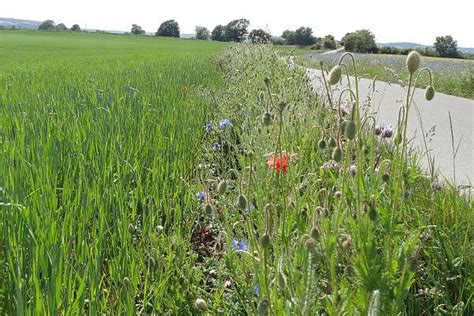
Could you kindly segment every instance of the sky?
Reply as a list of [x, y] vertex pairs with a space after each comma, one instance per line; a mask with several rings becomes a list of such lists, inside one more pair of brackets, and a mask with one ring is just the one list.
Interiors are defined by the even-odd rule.
[[250, 28], [263, 28], [268, 30], [274, 35], [280, 35], [286, 29], [294, 30], [301, 26], [312, 27], [314, 35], [320, 37], [332, 33], [338, 40], [347, 33], [360, 29], [369, 29], [375, 34], [377, 42], [414, 42], [428, 45], [433, 43], [437, 35], [452, 35], [460, 47], [474, 47], [474, 23], [473, 18], [474, 0], [452, 0], [448, 1], [432, 0], [394, 0], [390, 1], [378, 0], [338, 0], [321, 1], [315, 0], [262, 0], [219, 1], [205, 0], [172, 0], [168, 1], [152, 0], [81, 0], [77, 1], [63, 0], [1, 0], [0, 17], [37, 20], [51, 19], [58, 23], [64, 23], [69, 27], [77, 22], [82, 28], [125, 31], [129, 31], [132, 23], [138, 24], [148, 32], [155, 32], [163, 21], [170, 19], [178, 21], [182, 33], [193, 33], [196, 25], [208, 27], [211, 31], [218, 24], [226, 24], [233, 19], [246, 18], [251, 22]]

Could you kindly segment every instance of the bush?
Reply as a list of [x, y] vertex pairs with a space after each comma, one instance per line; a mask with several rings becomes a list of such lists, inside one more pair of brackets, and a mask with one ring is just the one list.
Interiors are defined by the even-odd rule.
[[245, 36], [248, 32], [248, 27], [250, 23], [250, 21], [246, 19], [239, 19], [229, 22], [224, 28], [224, 37], [226, 41], [231, 42], [231, 41], [236, 42], [242, 42]]
[[209, 30], [205, 27], [199, 26], [197, 26], [195, 27], [196, 39], [201, 40], [208, 40], [210, 36], [210, 34]]
[[315, 37], [312, 34], [312, 29], [308, 27], [299, 27], [295, 32], [295, 40], [297, 45], [304, 46], [308, 46], [314, 44], [316, 41]]
[[81, 29], [79, 25], [78, 24], [74, 24], [71, 28], [71, 31], [77, 32], [81, 32]]
[[279, 36], [273, 36], [271, 39], [272, 44], [275, 45], [285, 45], [285, 41], [284, 38], [283, 38]]
[[322, 40], [322, 47], [326, 49], [332, 50], [336, 49], [336, 42], [334, 36], [330, 35], [326, 35]]
[[378, 49], [375, 40], [375, 36], [368, 30], [359, 30], [355, 32], [348, 33], [343, 37], [342, 41], [344, 44], [345, 50], [349, 52], [362, 53], [377, 53]]
[[271, 41], [271, 35], [267, 32], [262, 29], [254, 29], [256, 30], [252, 30], [249, 34], [249, 39], [252, 43], [257, 44], [265, 44]]
[[43, 30], [50, 31], [55, 30], [56, 26], [55, 22], [52, 20], [45, 20], [39, 25], [38, 30]]
[[132, 24], [131, 33], [135, 35], [140, 35], [145, 33], [145, 30], [142, 29], [141, 26], [140, 26], [136, 24]]
[[180, 31], [178, 23], [174, 20], [170, 20], [163, 22], [160, 26], [158, 30], [155, 34], [156, 36], [171, 37], [179, 37], [180, 35]]

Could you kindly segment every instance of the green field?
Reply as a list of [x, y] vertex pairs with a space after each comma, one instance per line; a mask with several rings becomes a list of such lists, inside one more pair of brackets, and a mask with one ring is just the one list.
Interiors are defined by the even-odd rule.
[[440, 184], [436, 174], [424, 175], [416, 165], [416, 157], [407, 155], [403, 144], [375, 135], [373, 122], [354, 114], [343, 119], [356, 125], [356, 137], [339, 128], [342, 117], [312, 91], [303, 68], [289, 67], [276, 49], [257, 45], [231, 45], [200, 41], [112, 35], [0, 31], [0, 314], [121, 314], [192, 315], [200, 313], [231, 315], [339, 315], [343, 314], [396, 315], [468, 315], [474, 313], [474, 215], [472, 198], [448, 183]]

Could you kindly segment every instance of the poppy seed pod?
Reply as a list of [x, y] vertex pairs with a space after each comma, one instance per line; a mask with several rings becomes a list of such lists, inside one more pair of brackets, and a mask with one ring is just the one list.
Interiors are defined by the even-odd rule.
[[348, 120], [345, 126], [345, 135], [347, 139], [352, 140], [355, 138], [356, 132], [356, 125], [354, 121], [350, 120], [349, 122]]
[[321, 149], [325, 149], [326, 147], [326, 143], [324, 139], [321, 139], [318, 143], [318, 147]]
[[427, 87], [425, 91], [425, 98], [427, 101], [431, 101], [433, 98], [435, 94], [435, 90], [433, 86], [431, 85], [427, 86]]
[[410, 74], [413, 74], [418, 68], [420, 64], [421, 58], [418, 52], [414, 51], [411, 51], [408, 56], [406, 60], [406, 62], [407, 68]]
[[247, 201], [246, 197], [242, 194], [240, 195], [239, 195], [237, 203], [239, 208], [243, 210], [247, 207]]
[[225, 192], [227, 188], [227, 182], [224, 180], [222, 180], [218, 185], [218, 193], [221, 194], [225, 193]]
[[334, 148], [332, 155], [332, 159], [337, 162], [340, 162], [342, 158], [342, 151], [339, 147], [335, 147], [337, 148]]
[[340, 66], [338, 65], [337, 65], [333, 67], [329, 73], [329, 75], [328, 80], [331, 85], [334, 85], [338, 83], [341, 78], [342, 74], [342, 70]]
[[271, 124], [271, 122], [272, 118], [270, 113], [268, 112], [266, 112], [263, 116], [263, 122], [264, 126], [267, 126]]
[[270, 247], [270, 243], [271, 243], [270, 237], [269, 235], [265, 233], [260, 239], [260, 244], [264, 249], [268, 249]]

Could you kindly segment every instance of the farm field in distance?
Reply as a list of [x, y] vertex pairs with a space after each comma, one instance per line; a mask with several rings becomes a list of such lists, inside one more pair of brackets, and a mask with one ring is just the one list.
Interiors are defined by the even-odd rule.
[[[423, 63], [420, 67], [429, 67], [435, 74], [433, 78], [437, 91], [447, 94], [474, 99], [474, 60], [470, 59], [457, 59], [433, 57], [423, 57]], [[404, 79], [407, 75], [405, 63], [406, 56], [400, 55], [372, 54], [355, 54], [358, 65], [359, 75], [366, 78], [371, 79], [377, 76], [377, 80], [394, 83], [400, 83], [400, 79]], [[314, 68], [320, 68], [319, 61], [323, 61], [328, 65], [333, 65], [340, 57], [343, 53], [329, 53], [323, 54], [313, 53], [307, 50], [295, 49], [294, 52], [300, 62], [309, 67]], [[426, 87], [429, 81], [428, 75], [424, 74], [418, 81], [418, 87]]]
[[[399, 118], [398, 126], [381, 126], [375, 117], [363, 113], [358, 94], [340, 82], [346, 71], [333, 67], [324, 90], [314, 91], [305, 68], [288, 65], [285, 53], [271, 45], [226, 43], [142, 36], [52, 32], [0, 31], [0, 314], [213, 315], [423, 315], [471, 315], [474, 311], [474, 200], [454, 184], [442, 180], [433, 168], [424, 173], [419, 167], [406, 133], [409, 114]], [[409, 113], [410, 101], [399, 108]], [[367, 71], [362, 60], [359, 73]]]

